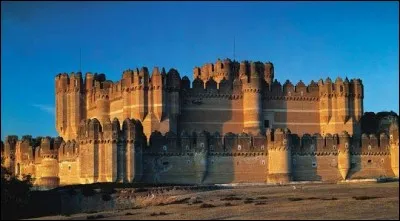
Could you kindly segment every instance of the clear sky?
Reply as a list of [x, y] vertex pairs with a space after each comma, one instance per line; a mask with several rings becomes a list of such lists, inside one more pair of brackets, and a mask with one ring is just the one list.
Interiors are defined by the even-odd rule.
[[365, 91], [364, 110], [373, 112], [392, 110], [399, 113], [399, 2], [198, 2], [17, 2], [1, 2], [1, 138], [10, 135], [56, 136], [54, 108], [55, 104], [55, 75], [61, 72], [76, 72], [79, 68], [79, 49], [82, 49], [82, 72], [105, 73], [108, 79], [118, 80], [125, 69], [146, 66], [151, 70], [155, 66], [178, 69], [181, 76], [188, 75], [191, 80], [193, 67], [228, 57], [233, 59], [233, 40], [236, 35], [236, 60], [249, 60], [272, 61], [275, 66], [275, 77], [283, 83], [288, 78], [294, 84], [301, 80], [307, 84], [312, 80], [329, 77], [334, 80], [337, 76], [362, 79]]

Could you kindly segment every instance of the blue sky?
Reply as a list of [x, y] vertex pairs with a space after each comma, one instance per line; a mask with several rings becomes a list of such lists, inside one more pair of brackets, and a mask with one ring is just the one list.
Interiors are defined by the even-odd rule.
[[365, 90], [364, 107], [365, 111], [374, 111], [393, 110], [399, 114], [399, 2], [200, 2], [17, 2], [1, 2], [1, 139], [10, 134], [20, 135], [29, 134], [36, 136], [56, 136], [54, 109], [55, 104], [54, 83], [55, 75], [61, 72], [79, 71], [79, 49], [82, 49], [82, 71], [105, 73], [108, 79], [119, 80], [124, 69], [146, 66], [151, 70], [155, 66], [170, 68], [177, 68], [181, 75], [188, 75], [192, 80], [192, 68], [207, 62], [215, 62], [217, 58], [233, 57], [233, 39], [236, 35], [236, 60], [249, 60], [272, 61], [275, 66], [275, 77], [282, 82], [289, 78], [294, 84], [301, 80], [307, 84], [312, 80], [329, 77], [333, 79], [337, 77], [362, 78]]

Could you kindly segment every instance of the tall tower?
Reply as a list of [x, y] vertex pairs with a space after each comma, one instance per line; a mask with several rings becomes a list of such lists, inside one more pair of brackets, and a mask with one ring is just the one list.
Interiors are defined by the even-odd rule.
[[67, 130], [68, 117], [67, 108], [67, 93], [69, 81], [69, 77], [68, 74], [64, 73], [62, 74], [58, 74], [55, 79], [55, 83], [56, 87], [55, 86], [56, 96], [56, 129], [59, 135], [65, 138]]
[[181, 113], [180, 108], [180, 97], [181, 79], [179, 74], [177, 70], [173, 69], [170, 69], [167, 75], [167, 97], [168, 97], [167, 101], [169, 106], [168, 111], [170, 123], [170, 131], [175, 133], [176, 135], [178, 132], [178, 121], [180, 113]]
[[240, 71], [239, 69], [240, 78], [242, 82], [243, 102], [243, 108], [244, 132], [251, 133], [255, 135], [262, 132], [262, 99], [261, 101], [262, 96], [261, 79], [256, 66], [256, 63], [252, 62], [250, 65], [250, 72], [248, 69], [248, 63], [243, 61], [240, 65]]

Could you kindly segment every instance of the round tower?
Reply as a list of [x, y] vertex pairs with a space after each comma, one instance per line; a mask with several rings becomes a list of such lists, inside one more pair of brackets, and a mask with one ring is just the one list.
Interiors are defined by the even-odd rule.
[[57, 156], [57, 150], [54, 146], [54, 140], [51, 140], [50, 137], [46, 137], [41, 139], [40, 150], [40, 156], [41, 160], [40, 167], [40, 173], [41, 175], [39, 181], [38, 179], [39, 185], [49, 188], [53, 188], [58, 186], [60, 181], [59, 177], [58, 176], [59, 170], [59, 166]]
[[343, 131], [340, 135], [339, 139], [338, 154], [338, 168], [341, 175], [344, 180], [346, 179], [350, 169], [351, 169], [351, 164], [350, 145], [350, 138], [349, 134], [345, 131]]
[[290, 131], [287, 129], [283, 130], [279, 127], [273, 134], [272, 138], [271, 128], [267, 130], [268, 147], [268, 167], [269, 173], [267, 179], [267, 183], [286, 183], [290, 182], [291, 178], [291, 148], [290, 150], [291, 140]]
[[399, 131], [398, 126], [396, 122], [393, 122], [390, 127], [390, 147], [391, 163], [391, 167], [395, 175], [395, 177], [399, 178]]
[[180, 76], [177, 70], [173, 69], [170, 69], [167, 75], [167, 101], [169, 105], [169, 109], [168, 111], [169, 115], [170, 125], [169, 131], [176, 133], [178, 132], [178, 118], [180, 114], [180, 98], [181, 80]]
[[261, 133], [262, 129], [262, 104], [261, 83], [260, 74], [257, 72], [256, 65], [253, 61], [250, 65], [250, 73], [247, 73], [242, 70], [245, 68], [243, 64], [241, 64], [241, 73], [242, 73], [241, 78], [243, 84], [242, 88], [243, 96], [243, 112], [244, 128], [244, 132], [249, 133], [256, 134]]
[[104, 124], [110, 117], [110, 103], [108, 95], [102, 91], [98, 94], [98, 96], [96, 100], [96, 113], [97, 111], [96, 118], [101, 122], [99, 123]]

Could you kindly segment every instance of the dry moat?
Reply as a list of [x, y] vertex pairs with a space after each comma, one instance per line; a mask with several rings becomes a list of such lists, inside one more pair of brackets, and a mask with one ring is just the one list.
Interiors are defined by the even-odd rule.
[[144, 219], [388, 219], [399, 220], [399, 182], [394, 182], [381, 183], [312, 184], [290, 184], [281, 186], [277, 185], [226, 186], [173, 186], [129, 188], [120, 188], [103, 185], [69, 187], [51, 191], [62, 196], [50, 204], [62, 209], [56, 213], [64, 215], [43, 216], [39, 219], [125, 219], [129, 220]]

